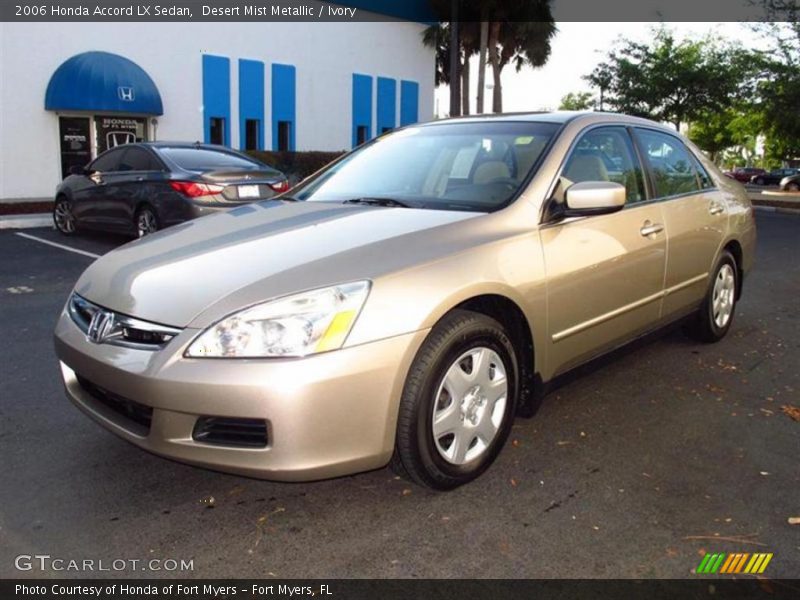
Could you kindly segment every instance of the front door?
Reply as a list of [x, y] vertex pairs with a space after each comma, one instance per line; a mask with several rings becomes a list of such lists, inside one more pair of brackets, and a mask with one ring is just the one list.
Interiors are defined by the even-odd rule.
[[66, 178], [70, 173], [72, 167], [85, 167], [91, 160], [90, 121], [88, 117], [67, 117], [61, 116], [59, 120], [59, 128], [62, 178]]
[[620, 126], [605, 126], [591, 129], [582, 135], [573, 149], [559, 177], [552, 202], [563, 202], [565, 190], [575, 183], [587, 181], [612, 181], [625, 185], [627, 192], [625, 209], [612, 214], [568, 219], [547, 224], [542, 227], [541, 234], [548, 284], [548, 343], [546, 377], [551, 377], [625, 341], [654, 325], [659, 320], [666, 258], [666, 237], [660, 203], [648, 201], [644, 184], [643, 170], [628, 130]]

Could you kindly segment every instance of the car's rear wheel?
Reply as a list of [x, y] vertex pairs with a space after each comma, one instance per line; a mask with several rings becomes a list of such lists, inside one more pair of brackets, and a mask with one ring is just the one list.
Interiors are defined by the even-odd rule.
[[62, 196], [57, 199], [54, 205], [53, 212], [53, 219], [56, 229], [61, 233], [65, 235], [72, 235], [77, 231], [76, 220], [72, 208], [71, 202], [66, 198]]
[[800, 183], [796, 182], [789, 182], [786, 186], [787, 191], [797, 192], [800, 191]]
[[759, 177], [757, 177], [754, 182], [755, 184], [760, 185], [764, 185], [765, 181], [763, 178]]
[[706, 296], [702, 305], [695, 318], [688, 324], [687, 331], [694, 338], [704, 342], [711, 343], [719, 341], [726, 335], [732, 324], [737, 300], [738, 278], [738, 270], [736, 262], [731, 253], [724, 250], [718, 261]]
[[519, 386], [519, 368], [513, 344], [503, 326], [495, 320], [479, 313], [456, 309], [448, 314], [434, 327], [413, 361], [404, 388], [399, 412], [395, 450], [392, 465], [396, 472], [422, 485], [439, 490], [451, 489], [475, 479], [489, 467], [496, 458], [508, 437], [516, 409]]
[[160, 227], [157, 215], [151, 207], [147, 206], [143, 206], [136, 212], [135, 223], [138, 237], [140, 238], [158, 231]]

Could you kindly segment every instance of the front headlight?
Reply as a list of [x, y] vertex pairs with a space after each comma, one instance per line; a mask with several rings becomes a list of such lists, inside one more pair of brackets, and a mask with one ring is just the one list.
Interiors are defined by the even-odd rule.
[[319, 289], [281, 298], [251, 307], [227, 317], [204, 331], [187, 349], [186, 356], [195, 358], [212, 357], [244, 358], [302, 356], [341, 348], [355, 321], [367, 297], [370, 287], [370, 281], [362, 281]]

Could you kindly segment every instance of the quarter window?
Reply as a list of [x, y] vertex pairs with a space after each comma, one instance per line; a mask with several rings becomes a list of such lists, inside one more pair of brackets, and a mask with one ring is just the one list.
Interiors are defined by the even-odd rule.
[[573, 150], [560, 176], [554, 196], [556, 203], [563, 202], [565, 190], [575, 183], [600, 181], [615, 182], [626, 187], [626, 203], [635, 203], [645, 200], [644, 181], [640, 162], [635, 152], [629, 133], [624, 127], [613, 126], [593, 129], [582, 135]]
[[675, 137], [650, 130], [638, 129], [637, 134], [654, 178], [656, 196], [662, 198], [700, 191], [700, 186], [696, 169], [694, 165], [695, 161], [686, 147]]

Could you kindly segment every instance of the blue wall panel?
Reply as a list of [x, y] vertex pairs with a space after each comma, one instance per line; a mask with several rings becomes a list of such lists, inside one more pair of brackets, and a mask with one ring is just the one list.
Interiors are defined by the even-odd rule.
[[401, 84], [400, 115], [400, 126], [411, 124], [418, 122], [419, 86], [418, 82], [403, 80]]
[[271, 72], [272, 76], [271, 90], [272, 94], [272, 150], [278, 150], [278, 121], [287, 121], [291, 122], [289, 149], [295, 151], [296, 123], [296, 69], [293, 65], [273, 64]]
[[393, 129], [396, 125], [396, 79], [378, 77], [377, 82], [377, 129], [376, 134], [379, 135], [386, 129]]
[[357, 132], [358, 126], [363, 126], [367, 128], [367, 139], [372, 138], [372, 101], [373, 77], [359, 74], [353, 74], [352, 89], [352, 146], [354, 147], [358, 144]]
[[224, 145], [230, 145], [230, 129], [231, 125], [230, 112], [230, 59], [225, 57], [203, 54], [202, 59], [203, 116], [204, 120], [204, 138], [206, 143], [210, 142], [210, 119], [213, 117], [225, 119], [224, 136]]
[[246, 120], [259, 120], [258, 135], [258, 150], [264, 149], [264, 63], [259, 61], [239, 59], [239, 147], [245, 150], [246, 130]]

